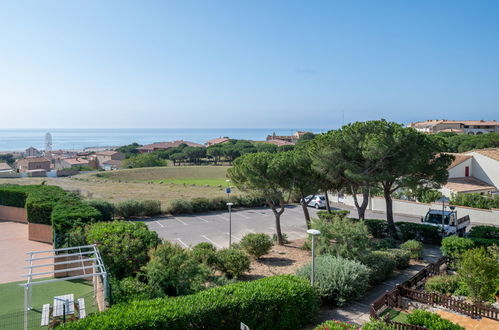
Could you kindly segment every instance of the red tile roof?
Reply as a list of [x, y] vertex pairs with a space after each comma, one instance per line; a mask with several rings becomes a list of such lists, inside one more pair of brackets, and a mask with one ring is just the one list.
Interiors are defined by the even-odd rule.
[[167, 142], [163, 142], [155, 143], [147, 145], [137, 148], [137, 150], [148, 151], [161, 150], [161, 149], [165, 150], [170, 148], [177, 147], [182, 144], [186, 144], [187, 146], [196, 147], [204, 147], [204, 145], [188, 141], [180, 140], [175, 140], [177, 141]]
[[277, 146], [291, 145], [293, 145], [295, 144], [287, 141], [276, 139], [273, 140], [268, 140], [264, 142], [269, 143], [276, 145]]
[[491, 191], [496, 190], [496, 188], [480, 180], [473, 177], [461, 177], [459, 178], [449, 178], [447, 184], [445, 184], [445, 187], [455, 192], [463, 192], [484, 191]]
[[221, 138], [223, 137], [219, 138], [212, 139], [206, 142], [205, 144], [209, 146], [219, 144], [224, 143], [229, 141], [229, 138]]

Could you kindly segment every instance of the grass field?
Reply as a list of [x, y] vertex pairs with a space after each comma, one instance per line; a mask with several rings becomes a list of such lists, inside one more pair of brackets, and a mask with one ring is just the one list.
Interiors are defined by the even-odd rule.
[[[94, 173], [87, 173], [68, 178], [30, 178], [0, 179], [0, 184], [38, 184], [45, 182], [49, 185], [56, 185], [68, 191], [79, 191], [84, 198], [106, 200], [112, 202], [117, 202], [125, 200], [145, 200], [149, 199], [161, 201], [163, 210], [167, 208], [171, 200], [179, 198], [188, 199], [199, 197], [220, 197], [225, 196], [226, 174], [228, 167], [222, 166], [174, 166], [168, 167], [129, 169], [107, 172], [99, 172], [99, 177]], [[238, 194], [237, 189], [233, 189], [234, 194]]]
[[[32, 305], [33, 309], [28, 313], [29, 324], [29, 328], [40, 328], [41, 312], [43, 304], [48, 304], [53, 305], [53, 299], [55, 296], [73, 293], [75, 301], [79, 298], [84, 298], [87, 314], [99, 311], [93, 299], [93, 288], [92, 281], [80, 280], [73, 280], [71, 281], [62, 281], [32, 286]], [[0, 329], [11, 329], [13, 330], [22, 329], [23, 325], [24, 293], [24, 288], [18, 285], [20, 283], [25, 283], [25, 281], [20, 282], [15, 282], [0, 284]], [[34, 282], [39, 281], [45, 279], [34, 280]]]
[[388, 309], [380, 315], [383, 319], [388, 313], [390, 320], [401, 323], [407, 323], [407, 316], [408, 314], [401, 311], [399, 311], [392, 309]]

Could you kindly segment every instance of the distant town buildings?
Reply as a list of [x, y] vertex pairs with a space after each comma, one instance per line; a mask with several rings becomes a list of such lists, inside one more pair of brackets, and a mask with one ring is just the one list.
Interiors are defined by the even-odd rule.
[[16, 161], [15, 166], [19, 171], [20, 172], [26, 172], [34, 170], [42, 170], [47, 171], [47, 172], [51, 170], [51, 161], [44, 157], [29, 157], [27, 158], [23, 158]]
[[55, 167], [57, 170], [73, 168], [77, 168], [83, 166], [89, 166], [89, 162], [87, 159], [81, 158], [58, 158], [56, 159], [55, 160]]
[[207, 141], [205, 144], [205, 146], [208, 147], [219, 144], [225, 143], [229, 141], [229, 138], [227, 137], [219, 137], [221, 138], [217, 138]]
[[430, 120], [411, 123], [407, 126], [415, 128], [418, 131], [429, 134], [435, 134], [441, 132], [451, 132], [459, 134], [466, 134], [475, 135], [495, 132], [499, 132], [499, 122], [495, 121], [473, 120], [466, 120], [462, 121], [454, 120]]
[[492, 194], [499, 193], [499, 148], [488, 148], [469, 151], [464, 153], [454, 154], [455, 159], [448, 169], [449, 173], [449, 177], [448, 182], [441, 190], [443, 194], [449, 197], [453, 194], [471, 193]]
[[[293, 135], [287, 136], [281, 136], [277, 135], [274, 131], [272, 135], [268, 135], [266, 139], [267, 142], [272, 143], [278, 145], [279, 142], [275, 142], [278, 141], [284, 141], [289, 143], [292, 144], [296, 143], [302, 136], [311, 132], [296, 131]], [[284, 145], [286, 144], [282, 144], [280, 145]]]
[[188, 141], [180, 140], [175, 140], [177, 141], [167, 142], [162, 142], [145, 145], [141, 147], [137, 148], [138, 152], [141, 153], [146, 153], [161, 150], [166, 150], [172, 148], [177, 147], [182, 144], [186, 144], [187, 146], [196, 147], [204, 147], [204, 145]]
[[26, 149], [24, 155], [26, 157], [37, 157], [41, 155], [41, 152], [37, 149], [33, 147], [30, 147]]

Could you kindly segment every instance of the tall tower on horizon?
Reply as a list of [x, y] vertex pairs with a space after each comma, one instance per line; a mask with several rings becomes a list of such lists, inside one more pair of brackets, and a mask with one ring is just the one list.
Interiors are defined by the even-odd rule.
[[52, 156], [52, 138], [51, 133], [47, 132], [45, 136], [45, 148], [44, 153], [45, 157], [46, 157], [50, 159]]

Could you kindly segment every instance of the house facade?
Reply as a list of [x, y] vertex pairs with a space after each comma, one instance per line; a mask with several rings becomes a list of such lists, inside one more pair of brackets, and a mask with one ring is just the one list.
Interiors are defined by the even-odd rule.
[[141, 153], [146, 153], [161, 150], [165, 150], [176, 147], [180, 146], [182, 144], [186, 144], [187, 146], [196, 147], [205, 147], [204, 145], [188, 141], [180, 140], [175, 140], [177, 141], [167, 142], [162, 142], [145, 145], [141, 147], [137, 148], [138, 152]]
[[442, 193], [449, 197], [453, 194], [470, 193], [493, 194], [499, 193], [499, 148], [490, 148], [486, 149], [480, 149], [458, 154], [453, 154], [455, 159], [448, 169], [449, 175], [448, 183], [441, 189]]
[[47, 172], [51, 170], [51, 161], [44, 157], [31, 157], [29, 158], [24, 158], [17, 161], [15, 166], [19, 171], [20, 172], [26, 172], [34, 170], [43, 170], [47, 171]]
[[59, 159], [55, 159], [55, 167], [57, 170], [73, 168], [76, 168], [80, 166], [89, 166], [89, 162], [87, 159], [79, 158], [66, 158], [62, 159], [58, 158]]

